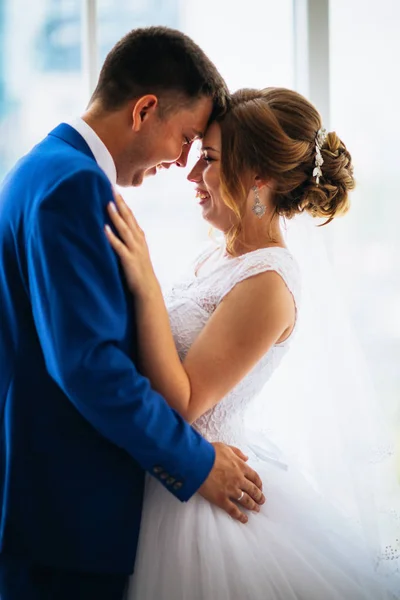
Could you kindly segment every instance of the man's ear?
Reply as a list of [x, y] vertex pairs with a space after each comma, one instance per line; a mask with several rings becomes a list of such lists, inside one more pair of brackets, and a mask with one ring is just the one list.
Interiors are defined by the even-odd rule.
[[150, 94], [141, 97], [136, 101], [132, 108], [132, 131], [136, 132], [140, 130], [144, 122], [150, 117], [155, 114], [155, 112], [158, 106], [158, 98], [154, 95]]

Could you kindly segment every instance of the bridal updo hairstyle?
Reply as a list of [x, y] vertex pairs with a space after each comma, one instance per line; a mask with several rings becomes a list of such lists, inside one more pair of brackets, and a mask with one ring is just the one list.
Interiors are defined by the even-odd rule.
[[[274, 181], [274, 200], [276, 213], [289, 219], [305, 211], [316, 217], [325, 219], [325, 224], [337, 216], [345, 214], [349, 207], [348, 192], [355, 187], [351, 157], [344, 144], [335, 132], [329, 132], [320, 150], [323, 159], [322, 172], [318, 185], [313, 172], [315, 166], [317, 133], [323, 126], [320, 115], [313, 105], [297, 92], [282, 88], [270, 88], [262, 90], [242, 89], [232, 95], [230, 111], [219, 121], [222, 137], [221, 170], [221, 185], [224, 201], [233, 210], [240, 222], [246, 207], [246, 200], [254, 173], [266, 180]], [[233, 230], [231, 236], [236, 237]]]

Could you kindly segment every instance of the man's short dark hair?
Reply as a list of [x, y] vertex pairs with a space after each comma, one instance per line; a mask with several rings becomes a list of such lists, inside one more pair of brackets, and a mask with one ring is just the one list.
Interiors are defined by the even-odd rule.
[[101, 70], [97, 86], [90, 101], [99, 100], [103, 109], [110, 111], [117, 110], [129, 101], [146, 94], [154, 94], [159, 97], [161, 109], [165, 111], [205, 96], [212, 99], [214, 108], [212, 118], [217, 117], [224, 113], [227, 107], [229, 94], [226, 84], [214, 65], [196, 43], [180, 31], [158, 26], [132, 30], [119, 41], [108, 54]]

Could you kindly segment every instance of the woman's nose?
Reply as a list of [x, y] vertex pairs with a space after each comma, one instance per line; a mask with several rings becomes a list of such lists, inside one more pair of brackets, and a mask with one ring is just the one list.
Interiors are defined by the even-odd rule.
[[202, 181], [202, 174], [203, 170], [202, 165], [202, 159], [200, 158], [196, 163], [193, 168], [190, 172], [187, 177], [188, 181], [195, 182], [193, 183], [198, 183]]

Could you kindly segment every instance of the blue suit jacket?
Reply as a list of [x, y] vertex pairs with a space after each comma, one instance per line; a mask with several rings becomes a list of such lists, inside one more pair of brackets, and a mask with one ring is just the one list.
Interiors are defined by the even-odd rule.
[[133, 568], [140, 522], [145, 470], [150, 471], [181, 500], [189, 499], [208, 475], [214, 460], [214, 449], [175, 413], [134, 366], [135, 348], [134, 306], [121, 274], [118, 262], [104, 234], [107, 203], [113, 198], [110, 182], [98, 166], [84, 139], [70, 126], [62, 124], [53, 131], [14, 167], [4, 181], [0, 194], [0, 524], [0, 548], [2, 552], [17, 553], [44, 564], [86, 571], [130, 573]]

